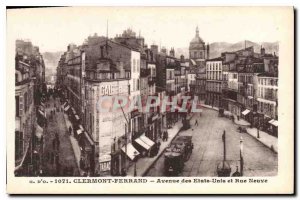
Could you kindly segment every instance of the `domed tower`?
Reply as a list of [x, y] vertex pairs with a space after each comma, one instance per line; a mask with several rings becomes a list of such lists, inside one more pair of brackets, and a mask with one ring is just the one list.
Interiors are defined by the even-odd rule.
[[206, 58], [206, 48], [205, 43], [199, 35], [199, 30], [197, 25], [196, 29], [196, 33], [195, 37], [191, 40], [189, 48], [189, 55], [190, 59], [196, 60], [205, 60]]

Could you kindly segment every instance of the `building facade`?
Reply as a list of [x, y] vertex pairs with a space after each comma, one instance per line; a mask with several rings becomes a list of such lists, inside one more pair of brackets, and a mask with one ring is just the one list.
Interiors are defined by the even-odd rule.
[[220, 58], [210, 59], [206, 61], [206, 104], [211, 106], [214, 107], [221, 107], [222, 101], [221, 102], [222, 94], [222, 73], [222, 65], [223, 59], [219, 57]]

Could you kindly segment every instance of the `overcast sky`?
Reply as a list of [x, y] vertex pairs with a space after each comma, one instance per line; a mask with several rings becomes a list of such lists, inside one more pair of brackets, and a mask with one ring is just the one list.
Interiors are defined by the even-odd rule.
[[18, 39], [30, 39], [34, 45], [40, 46], [40, 52], [51, 51], [65, 51], [69, 43], [82, 44], [85, 38], [96, 33], [99, 35], [106, 35], [106, 23], [108, 19], [108, 33], [109, 37], [113, 37], [117, 34], [121, 34], [123, 30], [129, 27], [133, 29], [138, 35], [140, 31], [149, 46], [154, 43], [168, 48], [173, 47], [177, 48], [188, 47], [190, 40], [195, 36], [195, 29], [198, 24], [201, 39], [202, 38], [206, 43], [219, 42], [236, 42], [247, 40], [258, 42], [276, 42], [284, 30], [280, 30], [280, 24], [284, 23], [279, 8], [225, 8], [217, 7], [213, 8], [209, 7], [195, 8], [187, 7], [177, 8], [149, 7], [136, 8], [122, 7], [117, 8], [108, 7], [104, 8], [96, 7], [78, 7], [74, 8], [50, 8], [7, 10], [7, 33], [11, 38]]

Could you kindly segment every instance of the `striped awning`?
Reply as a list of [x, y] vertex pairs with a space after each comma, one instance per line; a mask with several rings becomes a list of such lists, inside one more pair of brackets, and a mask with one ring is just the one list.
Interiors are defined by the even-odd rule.
[[134, 160], [136, 156], [138, 156], [140, 153], [135, 149], [131, 143], [128, 143], [126, 146], [122, 147], [122, 151], [126, 154], [127, 154], [128, 157], [132, 160]]
[[245, 115], [249, 114], [250, 110], [247, 109], [243, 111], [242, 114]]
[[277, 127], [278, 127], [278, 121], [273, 119], [269, 121], [269, 123]]
[[77, 133], [79, 135], [83, 133], [83, 130], [79, 129], [78, 128]]
[[68, 107], [67, 105], [64, 109], [64, 111], [68, 111], [70, 108], [69, 104]]

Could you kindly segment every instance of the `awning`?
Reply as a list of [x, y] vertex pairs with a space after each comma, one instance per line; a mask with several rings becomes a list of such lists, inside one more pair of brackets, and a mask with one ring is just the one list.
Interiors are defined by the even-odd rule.
[[77, 131], [77, 135], [81, 135], [79, 134], [83, 133], [83, 130], [79, 129]]
[[69, 104], [68, 106], [64, 108], [64, 111], [68, 111], [70, 108]]
[[38, 110], [40, 114], [46, 118], [46, 113], [40, 109]]
[[156, 143], [154, 142], [146, 136], [144, 135], [143, 135], [139, 137], [141, 140], [149, 146], [151, 147]]
[[150, 146], [144, 142], [139, 138], [138, 138], [134, 141], [136, 142], [145, 149], [148, 150], [152, 147]]
[[242, 112], [243, 115], [246, 115], [251, 111], [247, 109]]
[[67, 102], [65, 102], [64, 107], [70, 106], [69, 105], [69, 103]]
[[45, 106], [45, 105], [42, 101], [41, 104], [44, 108]]
[[25, 152], [23, 155], [21, 162], [18, 166], [16, 166], [14, 171], [16, 172], [20, 169], [21, 169], [24, 162], [29, 151], [29, 149], [30, 145], [27, 145]]
[[253, 97], [252, 96], [248, 96], [249, 99], [253, 99]]
[[79, 127], [81, 130], [84, 130], [83, 126], [80, 124]]
[[35, 134], [40, 140], [43, 134], [43, 128], [38, 125], [37, 124]]
[[269, 121], [269, 123], [277, 127], [278, 127], [278, 121], [273, 119]]
[[124, 147], [122, 147], [122, 151], [127, 154], [127, 155], [131, 160], [135, 160], [133, 159], [140, 154], [133, 146], [131, 143], [128, 143], [127, 146], [127, 150], [124, 145]]
[[75, 115], [76, 113], [76, 112], [74, 108], [72, 106], [72, 110]]
[[92, 145], [93, 147], [94, 143], [93, 141], [87, 132], [84, 132], [85, 135], [91, 146]]
[[45, 112], [45, 107], [41, 105], [40, 104], [39, 109], [44, 112]]
[[78, 121], [80, 119], [78, 115], [75, 115], [75, 117]]

